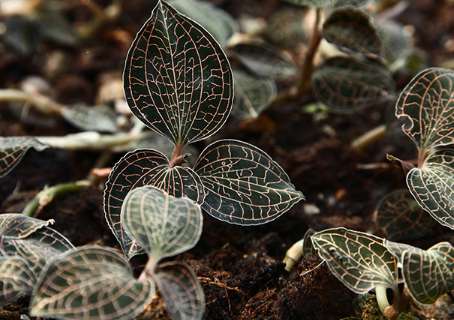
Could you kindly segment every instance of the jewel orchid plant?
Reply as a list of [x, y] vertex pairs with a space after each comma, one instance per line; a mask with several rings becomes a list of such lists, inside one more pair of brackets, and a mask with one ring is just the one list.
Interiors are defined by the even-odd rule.
[[107, 222], [129, 258], [141, 252], [141, 248], [124, 230], [120, 220], [122, 204], [129, 191], [135, 188], [148, 185], [157, 187], [176, 197], [186, 196], [202, 206], [203, 211], [220, 220], [238, 225], [255, 225], [267, 223], [279, 217], [304, 197], [302, 193], [296, 190], [281, 167], [260, 149], [247, 143], [235, 140], [219, 140], [208, 145], [201, 153], [194, 166], [190, 166], [184, 150], [188, 144], [205, 140], [221, 129], [231, 112], [234, 95], [234, 80], [229, 62], [219, 43], [200, 25], [178, 12], [165, 1], [158, 0], [150, 18], [138, 33], [128, 53], [124, 73], [125, 94], [132, 113], [149, 128], [169, 138], [175, 147], [170, 158], [155, 150], [141, 149], [129, 152], [114, 166], [107, 182], [104, 197], [104, 205]]

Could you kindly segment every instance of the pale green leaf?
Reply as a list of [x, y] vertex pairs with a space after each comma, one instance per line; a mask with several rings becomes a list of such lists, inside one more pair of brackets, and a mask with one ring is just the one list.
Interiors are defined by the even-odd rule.
[[336, 10], [328, 17], [323, 26], [322, 35], [327, 41], [337, 46], [339, 49], [348, 53], [359, 53], [365, 55], [369, 55], [380, 56], [382, 49], [382, 44], [377, 32], [369, 17], [364, 11], [353, 8], [345, 8]]
[[311, 237], [313, 245], [318, 252], [320, 257], [326, 262], [331, 272], [346, 286], [355, 293], [363, 294], [378, 286], [384, 286], [388, 288], [395, 288], [397, 285], [397, 263], [396, 259], [387, 249], [383, 244], [383, 239], [377, 237], [366, 233], [350, 230], [343, 228], [334, 228], [321, 231], [316, 233]]
[[186, 198], [176, 198], [154, 187], [145, 186], [131, 190], [124, 201], [121, 214], [121, 222], [130, 238], [136, 240], [140, 246], [144, 249], [155, 263], [164, 258], [174, 256], [190, 249], [194, 247], [200, 238], [203, 224], [203, 218], [200, 206], [191, 200]]
[[36, 139], [32, 137], [0, 137], [0, 178], [8, 174], [22, 159], [27, 152], [29, 150], [33, 148], [38, 151], [42, 151], [48, 147]]
[[234, 70], [234, 77], [236, 85], [235, 90], [235, 106], [233, 112], [235, 116], [241, 119], [253, 119], [258, 117], [271, 103], [277, 94], [277, 90], [275, 82], [272, 80], [256, 78], [240, 70]]
[[203, 318], [205, 307], [205, 299], [202, 287], [193, 271], [187, 265], [180, 263], [173, 262], [160, 264], [154, 275], [156, 282], [165, 302], [167, 310], [173, 320], [198, 320]]
[[48, 220], [46, 221], [34, 218], [29, 217], [22, 214], [0, 214], [0, 237], [6, 238], [17, 239], [25, 238], [27, 237], [39, 229], [46, 227], [54, 223], [54, 220]]
[[340, 112], [352, 112], [367, 107], [374, 106], [378, 106], [392, 100], [395, 85], [390, 72], [383, 64], [375, 60], [362, 60], [352, 57], [348, 57], [338, 56], [327, 60], [316, 69], [312, 77], [312, 83], [314, 92], [318, 100], [330, 107], [332, 110]]
[[107, 106], [89, 107], [81, 105], [78, 105], [70, 108], [68, 107], [63, 109], [62, 116], [70, 123], [76, 127], [83, 130], [88, 131], [111, 132], [109, 133], [117, 132], [119, 129], [117, 125], [117, 118], [115, 112]]
[[403, 122], [402, 129], [414, 142], [420, 150], [426, 150], [437, 147], [449, 145], [454, 143], [454, 70], [435, 68], [429, 68], [418, 74], [405, 88], [400, 95], [396, 105], [396, 117]]
[[53, 260], [48, 264], [34, 290], [30, 307], [32, 316], [70, 320], [97, 320], [101, 319], [116, 320], [131, 320], [144, 311], [145, 306], [150, 302], [155, 292], [154, 284], [149, 280], [140, 281], [135, 279], [132, 271], [127, 261], [115, 251], [100, 247], [88, 246], [73, 250]]
[[206, 196], [202, 204], [202, 209], [217, 219], [230, 223], [244, 225], [255, 225], [267, 223], [279, 217], [304, 198], [303, 194], [295, 189], [285, 171], [263, 151], [247, 143], [235, 140], [220, 140], [209, 145], [201, 154], [195, 166], [195, 170], [201, 178]]
[[183, 14], [189, 17], [204, 27], [222, 46], [226, 46], [229, 40], [239, 29], [237, 22], [226, 12], [216, 7], [212, 4], [203, 0], [170, 0], [169, 2], [172, 6]]
[[125, 233], [123, 228], [120, 223], [121, 209], [124, 200], [130, 190], [140, 187], [149, 185], [157, 187], [176, 197], [185, 196], [199, 203], [202, 202], [205, 196], [201, 180], [197, 173], [189, 167], [183, 167], [177, 166], [170, 168], [168, 158], [156, 150], [135, 150], [125, 155], [113, 168], [105, 187], [104, 198], [104, 209], [107, 221], [112, 231], [121, 245], [124, 252], [128, 257], [132, 257], [140, 252], [140, 249], [135, 242]]
[[202, 27], [192, 20], [180, 14], [166, 2], [158, 0], [150, 18], [138, 33], [128, 53], [124, 75], [125, 92], [128, 104], [135, 116], [152, 129], [168, 137], [176, 144], [184, 144], [203, 140], [215, 133], [224, 125], [231, 111], [234, 93], [232, 73], [228, 59], [217, 41]]
[[33, 286], [36, 281], [36, 277], [30, 270], [25, 260], [20, 257], [0, 256], [0, 307], [10, 303], [14, 302], [18, 299], [31, 293]]
[[410, 240], [421, 238], [431, 233], [435, 225], [434, 221], [427, 212], [424, 211], [412, 197], [412, 196], [408, 190], [398, 190], [386, 195], [380, 202], [375, 212], [375, 220], [378, 226], [383, 232], [386, 238], [393, 241]]
[[454, 149], [449, 149], [436, 152], [430, 155], [421, 168], [414, 168], [407, 173], [407, 184], [410, 191], [414, 198], [423, 209], [430, 213], [431, 216], [441, 224], [454, 230]]

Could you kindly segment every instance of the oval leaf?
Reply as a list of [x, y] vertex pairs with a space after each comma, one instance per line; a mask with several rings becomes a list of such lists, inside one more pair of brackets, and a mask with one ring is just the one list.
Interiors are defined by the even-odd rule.
[[304, 198], [303, 194], [295, 189], [287, 175], [280, 166], [261, 150], [247, 143], [235, 140], [220, 140], [208, 146], [201, 154], [195, 166], [195, 171], [200, 175], [206, 194], [202, 207], [207, 213], [220, 220], [235, 224], [248, 225], [255, 225], [267, 223], [279, 217], [297, 203]]
[[286, 1], [286, 2], [302, 6], [309, 6], [322, 8], [329, 7], [333, 7], [354, 6], [362, 6], [371, 1], [369, 0], [283, 0]]
[[239, 29], [237, 22], [226, 12], [205, 1], [193, 0], [170, 0], [169, 3], [176, 9], [197, 22], [205, 28], [222, 46], [226, 46], [229, 40]]
[[421, 168], [413, 168], [407, 175], [407, 185], [414, 198], [423, 209], [430, 213], [431, 216], [441, 224], [454, 230], [454, 149], [435, 152], [428, 158]]
[[173, 320], [195, 320], [202, 319], [205, 309], [205, 299], [203, 291], [197, 277], [191, 269], [186, 264], [172, 262], [161, 264], [154, 275], [156, 282], [165, 302], [167, 311]]
[[348, 53], [352, 52], [367, 55], [373, 55], [378, 56], [381, 54], [382, 46], [381, 41], [375, 28], [371, 22], [369, 16], [361, 10], [350, 8], [344, 8], [333, 12], [324, 23], [322, 34], [327, 41], [335, 45], [341, 50]]
[[294, 48], [304, 43], [307, 39], [303, 23], [304, 19], [306, 15], [306, 11], [301, 8], [284, 8], [274, 13], [269, 19], [265, 31], [265, 35], [268, 41], [274, 45], [281, 48]]
[[430, 248], [426, 251], [422, 250], [406, 250], [402, 256], [402, 271], [405, 283], [412, 297], [418, 302], [422, 304], [431, 304], [435, 302], [438, 297], [454, 289], [454, 248], [449, 242], [442, 242]]
[[36, 277], [30, 270], [25, 260], [19, 257], [0, 256], [0, 308], [10, 303], [14, 302], [18, 299], [31, 293], [33, 287], [36, 281]]
[[119, 131], [116, 114], [113, 110], [106, 106], [93, 107], [89, 107], [81, 105], [79, 105], [69, 108], [64, 108], [62, 114], [66, 121], [67, 121], [76, 127], [83, 130], [88, 131], [111, 132], [111, 133]]
[[315, 71], [312, 77], [313, 90], [319, 100], [333, 109], [342, 112], [349, 112], [369, 106], [376, 106], [382, 104], [391, 100], [394, 89], [394, 82], [390, 73], [384, 65], [374, 60], [361, 60], [351, 57], [335, 57], [327, 60], [318, 68]]
[[199, 203], [204, 200], [204, 192], [200, 178], [192, 169], [184, 167], [176, 167], [170, 168], [168, 160], [164, 155], [159, 152], [152, 150], [136, 150], [125, 155], [113, 168], [105, 187], [104, 198], [104, 209], [107, 222], [112, 231], [118, 240], [125, 254], [130, 258], [139, 253], [140, 249], [135, 241], [131, 240], [122, 227], [120, 223], [121, 209], [123, 202], [129, 191], [135, 188], [150, 185], [155, 186], [178, 198], [184, 195]]
[[186, 198], [176, 198], [154, 187], [146, 186], [132, 190], [127, 196], [122, 207], [121, 222], [130, 238], [136, 240], [140, 245], [149, 255], [155, 263], [164, 258], [173, 256], [186, 251], [194, 247], [200, 238], [202, 230], [203, 222], [200, 206], [191, 200]]
[[32, 148], [38, 151], [42, 151], [48, 147], [36, 139], [32, 137], [0, 137], [0, 178], [7, 175], [22, 159], [28, 150]]
[[176, 144], [185, 144], [205, 139], [220, 129], [230, 113], [233, 100], [233, 76], [227, 57], [213, 37], [202, 27], [188, 18], [181, 15], [164, 1], [158, 1], [151, 17], [140, 30], [129, 51], [124, 72], [125, 92], [128, 103], [133, 113], [149, 127], [169, 137]]
[[235, 90], [235, 109], [233, 110], [233, 114], [240, 119], [253, 119], [258, 117], [270, 104], [277, 95], [277, 89], [274, 80], [260, 79], [255, 78], [240, 70], [234, 70], [234, 76], [236, 85]]
[[[240, 62], [251, 72], [260, 77], [269, 78], [277, 80], [285, 80], [296, 75], [297, 71], [296, 65], [287, 57], [276, 49], [264, 43], [258, 42], [239, 43], [231, 49]], [[235, 79], [236, 83], [236, 88], [241, 86]]]
[[3, 238], [18, 239], [25, 238], [40, 229], [48, 226], [53, 224], [54, 220], [48, 220], [46, 221], [34, 218], [29, 217], [22, 214], [0, 214], [0, 237]]
[[331, 272], [346, 286], [355, 293], [363, 294], [380, 285], [389, 288], [395, 288], [397, 285], [397, 262], [394, 256], [387, 249], [383, 244], [383, 239], [377, 237], [366, 233], [350, 230], [343, 228], [334, 228], [321, 231], [314, 234], [311, 238], [314, 246], [318, 252], [320, 257], [326, 262]]
[[397, 190], [387, 195], [382, 199], [375, 212], [375, 220], [378, 226], [383, 232], [387, 239], [394, 241], [419, 239], [431, 233], [435, 225], [433, 220], [417, 203], [412, 197], [408, 190]]
[[128, 263], [125, 259], [113, 250], [98, 247], [86, 246], [69, 252], [51, 261], [46, 268], [34, 290], [31, 305], [31, 315], [38, 317], [49, 317], [61, 319], [88, 320], [97, 320], [101, 319], [120, 320], [135, 319], [137, 315], [144, 311], [146, 304], [150, 302], [155, 292], [153, 284], [149, 281], [141, 282], [135, 279]]
[[396, 115], [403, 123], [402, 130], [412, 139], [419, 149], [426, 150], [432, 148], [454, 144], [454, 71], [452, 70], [437, 68], [429, 68], [418, 74], [406, 87], [400, 95], [396, 105]]

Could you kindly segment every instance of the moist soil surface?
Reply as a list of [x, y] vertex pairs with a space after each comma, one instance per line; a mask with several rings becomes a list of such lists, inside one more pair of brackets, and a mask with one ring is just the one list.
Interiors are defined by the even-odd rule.
[[[309, 95], [300, 101], [275, 105], [254, 121], [242, 123], [232, 120], [212, 140], [223, 138], [241, 139], [260, 147], [272, 156], [287, 172], [296, 188], [304, 193], [306, 199], [275, 221], [259, 227], [244, 227], [226, 224], [205, 214], [202, 238], [194, 249], [175, 258], [192, 266], [203, 285], [206, 298], [206, 319], [339, 319], [357, 314], [354, 302], [356, 296], [333, 277], [325, 266], [314, 268], [321, 262], [315, 257], [299, 262], [290, 273], [286, 272], [282, 261], [288, 248], [295, 242], [301, 239], [308, 228], [319, 229], [341, 226], [380, 234], [373, 221], [373, 210], [387, 192], [406, 187], [402, 169], [386, 161], [386, 154], [392, 154], [402, 159], [414, 159], [416, 153], [410, 141], [397, 128], [361, 153], [351, 152], [350, 142], [365, 132], [390, 120], [393, 113], [392, 105], [347, 115], [326, 114], [322, 115], [305, 112], [301, 106], [314, 100]], [[31, 58], [10, 53], [0, 58], [0, 80], [3, 87], [14, 86], [23, 78], [29, 75], [45, 76], [41, 64], [52, 50], [61, 50], [73, 63], [55, 78], [48, 81], [55, 87], [56, 99], [62, 103], [83, 102], [94, 104], [98, 75], [109, 71], [120, 71], [132, 36], [151, 12], [150, 6], [146, 1], [132, 0], [123, 5], [124, 17], [115, 26], [107, 26], [98, 32], [99, 41], [88, 41], [83, 47], [69, 48], [56, 48], [44, 43]], [[1, 212], [20, 212], [36, 193], [48, 185], [82, 179], [90, 172], [101, 154], [94, 152], [72, 152], [57, 150], [47, 150], [41, 153], [30, 151], [14, 171], [0, 180], [0, 196]], [[102, 204], [104, 180], [96, 186], [60, 197], [41, 210], [38, 217], [42, 219], [55, 219], [55, 228], [71, 240], [76, 245], [97, 244], [120, 248], [105, 222]], [[409, 7], [398, 19], [414, 27], [418, 46], [428, 54], [429, 63], [438, 62], [448, 55], [446, 48], [441, 48], [442, 38], [453, 34], [454, 22], [446, 17], [446, 10], [453, 9], [443, 1], [412, 1]], [[77, 131], [61, 120], [32, 113], [22, 122], [19, 113], [3, 106], [0, 113], [0, 135], [61, 135]], [[241, 11], [266, 17], [279, 5], [279, 1], [220, 1], [215, 1], [236, 17]], [[144, 314], [142, 319], [167, 319], [162, 300], [156, 298]], [[0, 319], [20, 319], [20, 310], [25, 310], [27, 301], [0, 309]], [[430, 239], [423, 239], [415, 244], [423, 246], [437, 242], [437, 237], [446, 241], [445, 229], [435, 230]], [[139, 273], [145, 262], [142, 256], [131, 260], [135, 270]], [[120, 41], [108, 32], [109, 27], [114, 31], [123, 30], [127, 38]], [[408, 76], [400, 75], [396, 80], [400, 90], [409, 80]], [[112, 166], [121, 155], [114, 155], [106, 166]], [[87, 14], [82, 10], [68, 11], [75, 16]], [[109, 1], [96, 1], [102, 6], [108, 5]], [[200, 150], [205, 146], [199, 143], [196, 148]]]

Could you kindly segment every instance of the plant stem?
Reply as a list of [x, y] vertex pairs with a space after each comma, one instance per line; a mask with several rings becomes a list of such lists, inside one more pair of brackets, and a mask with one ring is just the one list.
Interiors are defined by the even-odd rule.
[[382, 313], [387, 319], [392, 320], [396, 319], [399, 313], [400, 294], [398, 288], [393, 288], [393, 303], [391, 304], [389, 303], [387, 295], [387, 287], [380, 285], [375, 288], [376, 297], [379, 308]]
[[184, 144], [179, 143], [177, 144], [176, 144], [172, 154], [171, 158], [169, 162], [169, 167], [171, 167], [171, 168], [182, 164], [184, 160], [183, 150], [184, 148]]
[[157, 261], [156, 262], [153, 258], [149, 257], [149, 259], [143, 270], [138, 279], [140, 281], [144, 281], [148, 279], [151, 279], [155, 269]]
[[301, 76], [298, 88], [298, 92], [301, 96], [308, 90], [310, 86], [310, 82], [312, 75], [314, 67], [314, 59], [322, 39], [320, 27], [322, 16], [322, 9], [317, 7], [316, 11], [316, 15], [311, 38], [308, 50], [305, 57], [301, 72]]
[[371, 130], [370, 130], [354, 140], [351, 144], [351, 149], [356, 152], [362, 152], [365, 148], [378, 141], [385, 137], [386, 129], [386, 125], [381, 125]]
[[27, 216], [33, 217], [37, 216], [40, 211], [57, 197], [70, 193], [75, 192], [90, 186], [90, 182], [87, 180], [82, 180], [80, 181], [58, 184], [54, 186], [46, 188], [38, 193], [33, 200], [27, 204], [22, 213]]

